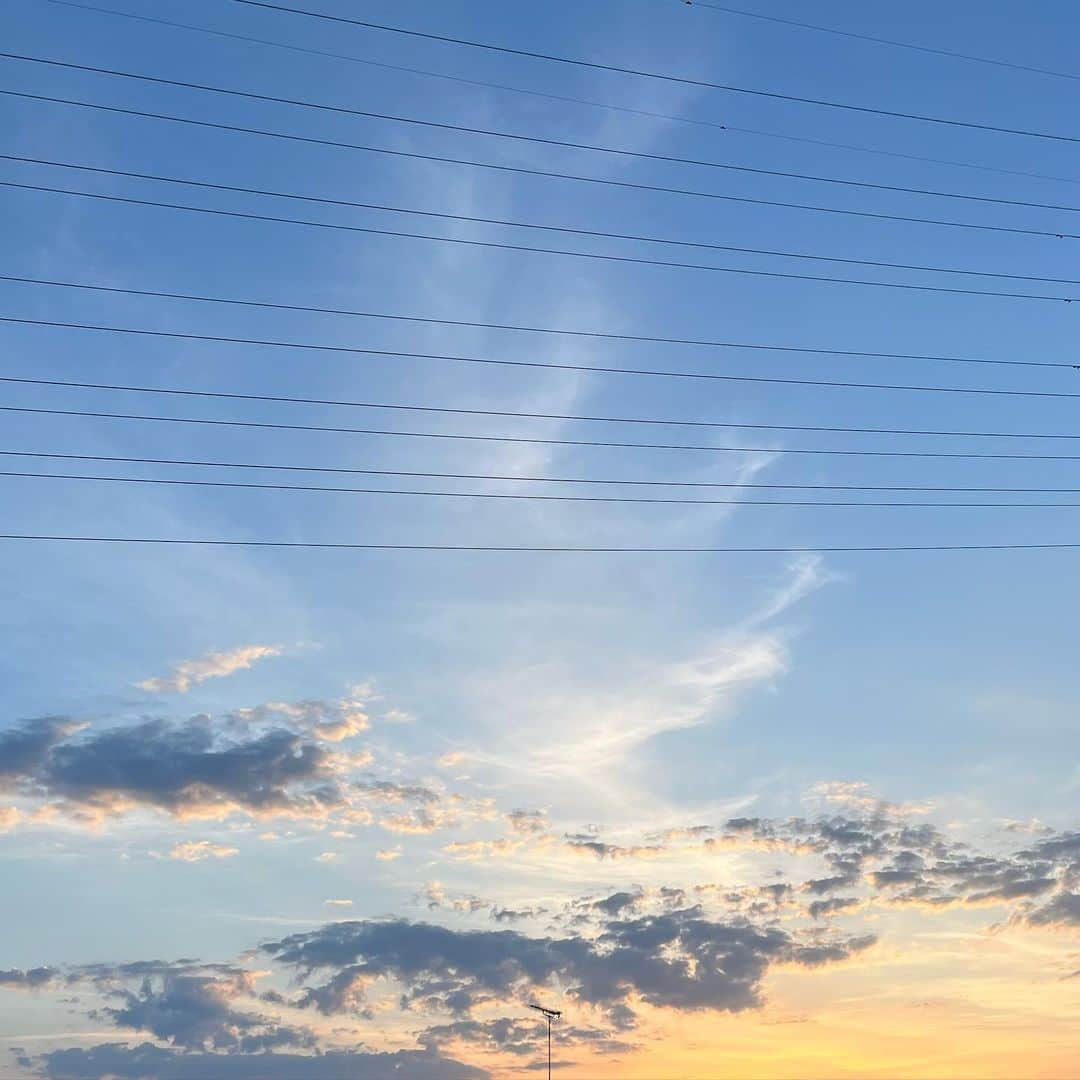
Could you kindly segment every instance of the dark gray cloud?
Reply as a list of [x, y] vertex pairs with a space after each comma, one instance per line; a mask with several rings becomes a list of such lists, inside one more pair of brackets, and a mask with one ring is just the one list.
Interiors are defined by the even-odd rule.
[[826, 918], [850, 910], [859, 906], [860, 900], [854, 897], [845, 897], [843, 898], [831, 898], [823, 900], [814, 901], [809, 904], [807, 909], [810, 916], [814, 919]]
[[666, 850], [662, 844], [652, 844], [625, 846], [602, 841], [592, 832], [565, 834], [564, 843], [567, 850], [580, 854], [592, 854], [598, 859], [642, 858], [660, 854]]
[[22, 1056], [19, 1064], [36, 1069], [51, 1080], [98, 1080], [106, 1076], [129, 1080], [299, 1080], [487, 1080], [487, 1071], [443, 1057], [431, 1050], [386, 1052], [329, 1052], [311, 1055], [271, 1053], [267, 1054], [235, 1055], [204, 1053], [182, 1053], [146, 1043], [132, 1047], [121, 1044], [106, 1044], [89, 1049], [77, 1048], [55, 1051], [33, 1059]]
[[642, 894], [638, 892], [621, 891], [591, 902], [589, 907], [607, 916], [613, 917], [621, 915], [626, 911], [632, 909], [640, 902]]
[[508, 922], [515, 922], [538, 918], [546, 913], [547, 909], [542, 907], [514, 909], [492, 905], [489, 912], [492, 919], [499, 923]]
[[1055, 927], [1080, 927], [1080, 893], [1062, 891], [1042, 906], [1024, 916], [1024, 921], [1030, 926]]
[[[504, 1017], [486, 1021], [466, 1020], [430, 1027], [419, 1034], [417, 1041], [433, 1050], [455, 1043], [472, 1044], [489, 1051], [503, 1051], [519, 1056], [536, 1056], [546, 1046], [547, 1026], [543, 1021], [536, 1022]], [[612, 1054], [627, 1052], [633, 1049], [633, 1044], [614, 1037], [606, 1029], [558, 1024], [552, 1028], [553, 1044], [560, 1050], [567, 1047], [589, 1047], [599, 1052]]]
[[0, 970], [0, 987], [8, 989], [37, 990], [56, 984], [61, 978], [61, 974], [56, 969], [48, 967], [38, 967], [29, 969], [14, 969]]
[[61, 718], [31, 721], [0, 737], [0, 776], [9, 786], [89, 813], [112, 814], [137, 805], [180, 815], [192, 815], [239, 809], [255, 814], [320, 812], [340, 802], [341, 797], [332, 769], [332, 753], [286, 729], [271, 730], [249, 739], [223, 739], [204, 716], [178, 724], [159, 720], [76, 735], [77, 725]]
[[815, 879], [811, 879], [803, 883], [803, 890], [815, 895], [824, 895], [844, 888], [857, 882], [859, 877], [857, 871], [854, 876], [847, 874], [841, 874]]
[[43, 717], [24, 721], [18, 726], [0, 733], [0, 790], [23, 785], [25, 781], [35, 775], [53, 747], [80, 727], [79, 723], [67, 717]]
[[296, 1003], [329, 1014], [363, 1009], [366, 985], [374, 978], [391, 978], [402, 985], [402, 1006], [436, 1009], [464, 1016], [476, 1005], [488, 1001], [524, 1000], [536, 991], [559, 986], [569, 999], [604, 1009], [624, 1005], [634, 996], [651, 1004], [683, 1009], [742, 1010], [760, 1005], [760, 984], [771, 963], [791, 963], [812, 966], [851, 955], [870, 944], [871, 939], [803, 939], [778, 928], [761, 929], [747, 923], [720, 923], [707, 920], [697, 907], [659, 915], [607, 921], [596, 939], [531, 937], [512, 931], [464, 931], [402, 920], [342, 922], [266, 944], [263, 950], [281, 964], [294, 968], [302, 982], [327, 972], [330, 977], [303, 990]]
[[[156, 962], [149, 965], [122, 965], [110, 970], [100, 965], [78, 972], [102, 989], [110, 1003], [98, 1012], [118, 1027], [148, 1033], [181, 1049], [235, 1053], [257, 1053], [283, 1047], [310, 1049], [316, 1042], [308, 1029], [289, 1026], [269, 1017], [236, 1008], [234, 1003], [253, 997], [255, 980], [249, 972], [225, 966], [168, 965]], [[123, 980], [141, 980], [135, 989], [123, 985]]]

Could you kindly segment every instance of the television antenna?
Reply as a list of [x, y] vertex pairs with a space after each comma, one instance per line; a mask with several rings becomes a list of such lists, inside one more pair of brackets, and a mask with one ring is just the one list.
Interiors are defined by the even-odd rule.
[[527, 1007], [538, 1012], [543, 1015], [547, 1022], [548, 1046], [548, 1080], [551, 1080], [551, 1070], [552, 1066], [551, 1055], [551, 1030], [553, 1021], [560, 1019], [562, 1015], [561, 1010], [550, 1009], [534, 1003], [529, 1003]]

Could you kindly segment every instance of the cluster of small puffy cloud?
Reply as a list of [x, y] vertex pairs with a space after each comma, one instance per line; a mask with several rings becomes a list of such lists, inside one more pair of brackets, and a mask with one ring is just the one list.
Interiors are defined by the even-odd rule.
[[841, 913], [859, 905], [856, 897], [833, 897], [836, 892], [861, 888], [873, 903], [941, 908], [959, 905], [1017, 905], [1012, 917], [1033, 926], [1080, 925], [1080, 833], [1053, 834], [1019, 850], [1003, 854], [976, 852], [969, 845], [951, 840], [930, 824], [911, 825], [892, 813], [878, 812], [862, 817], [836, 816], [809, 821], [797, 818], [774, 821], [756, 818], [731, 819], [718, 836], [705, 840], [706, 845], [742, 845], [816, 854], [823, 857], [831, 873], [802, 882], [799, 890], [820, 898], [809, 905], [814, 918]]
[[[1077, 925], [1080, 902], [1080, 833], [1053, 834], [1040, 827], [1041, 838], [1020, 850], [1002, 854], [975, 852], [971, 847], [950, 838], [933, 825], [911, 822], [911, 816], [926, 812], [926, 807], [882, 801], [863, 784], [826, 784], [815, 787], [811, 795], [829, 805], [844, 805], [850, 812], [827, 814], [813, 819], [733, 817], [721, 825], [695, 824], [646, 835], [640, 842], [611, 842], [593, 825], [583, 831], [557, 834], [540, 811], [515, 810], [507, 816], [508, 832], [500, 837], [448, 843], [442, 851], [455, 858], [470, 861], [539, 855], [549, 859], [560, 853], [589, 856], [601, 861], [653, 861], [671, 855], [748, 850], [813, 858], [824, 865], [824, 874], [737, 890], [696, 885], [696, 893], [712, 893], [727, 913], [756, 918], [784, 909], [820, 920], [851, 913], [868, 904], [938, 908], [960, 905], [1020, 905], [1010, 916], [1032, 926]], [[477, 904], [472, 910], [495, 910], [496, 904]]]
[[340, 742], [367, 731], [371, 727], [368, 703], [372, 696], [370, 687], [361, 685], [352, 688], [350, 694], [337, 700], [307, 699], [294, 702], [280, 701], [265, 702], [249, 708], [238, 708], [228, 714], [227, 721], [247, 727], [257, 727], [262, 725], [285, 726], [299, 733], [322, 742]]
[[510, 907], [491, 899], [483, 898], [473, 894], [449, 894], [441, 882], [433, 881], [425, 885], [422, 901], [430, 911], [444, 910], [468, 914], [486, 912], [497, 922], [515, 922], [540, 918], [548, 913], [548, 908], [542, 906]]

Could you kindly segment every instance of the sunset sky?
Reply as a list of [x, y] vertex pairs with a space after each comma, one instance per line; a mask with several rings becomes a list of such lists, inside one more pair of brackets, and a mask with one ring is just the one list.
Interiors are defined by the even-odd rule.
[[[546, 1033], [529, 1002], [562, 1010], [553, 1055], [564, 1077], [1080, 1078], [1080, 857], [1076, 551], [1031, 548], [1080, 543], [1076, 352], [1080, 189], [1075, 4], [743, 0], [755, 13], [845, 30], [851, 37], [678, 1], [286, 0], [283, 6], [678, 78], [661, 80], [358, 26], [234, 0], [10, 0], [1, 6], [0, 488], [6, 537], [0, 541], [0, 1078], [179, 1080], [469, 1080], [530, 1075], [546, 1064]], [[704, 82], [868, 107], [907, 118], [725, 91]], [[28, 57], [246, 92], [239, 96], [36, 62]], [[265, 543], [386, 545], [390, 550], [246, 546]], [[868, 37], [1006, 61], [1003, 65], [871, 41]], [[406, 123], [400, 118], [529, 136], [526, 140]], [[796, 505], [813, 503], [977, 502], [982, 506]], [[236, 541], [232, 546], [129, 543], [145, 539]], [[550, 145], [536, 139], [619, 148], [628, 156]], [[913, 113], [1029, 134], [911, 120]]]

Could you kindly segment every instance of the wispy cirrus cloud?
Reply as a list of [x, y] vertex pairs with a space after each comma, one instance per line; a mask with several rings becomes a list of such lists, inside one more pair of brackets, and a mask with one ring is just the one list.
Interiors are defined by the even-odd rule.
[[135, 684], [137, 688], [152, 693], [184, 693], [210, 679], [225, 677], [238, 671], [250, 668], [260, 660], [281, 655], [285, 647], [277, 645], [251, 644], [224, 651], [208, 652], [200, 657], [182, 660], [174, 664], [168, 674], [151, 677]]

